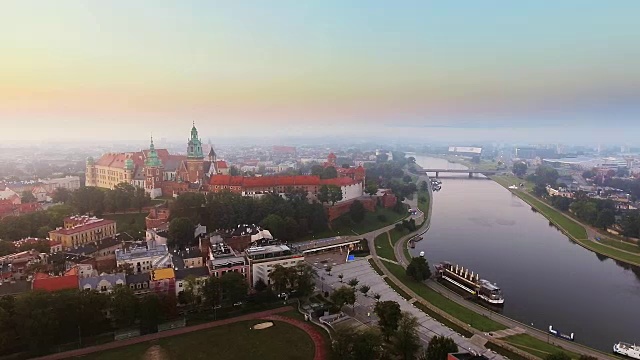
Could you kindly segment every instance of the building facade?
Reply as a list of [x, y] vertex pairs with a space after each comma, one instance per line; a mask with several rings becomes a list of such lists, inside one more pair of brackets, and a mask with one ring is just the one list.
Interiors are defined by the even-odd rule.
[[265, 284], [270, 285], [271, 283], [269, 276], [275, 266], [292, 267], [304, 262], [304, 255], [293, 252], [287, 245], [271, 245], [262, 247], [252, 247], [245, 250], [245, 255], [251, 268], [251, 282], [254, 287], [257, 281], [262, 280]]
[[64, 248], [68, 248], [77, 247], [87, 243], [96, 241], [111, 237], [116, 235], [116, 222], [112, 220], [100, 219], [95, 217], [83, 216], [72, 216], [64, 219], [64, 227], [49, 232], [49, 238], [53, 241], [60, 242]]

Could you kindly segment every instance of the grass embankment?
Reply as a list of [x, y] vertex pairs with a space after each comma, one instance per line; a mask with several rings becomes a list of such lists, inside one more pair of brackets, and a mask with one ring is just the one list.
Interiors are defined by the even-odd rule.
[[563, 349], [559, 347], [533, 337], [527, 334], [519, 334], [503, 338], [504, 341], [520, 349], [533, 355], [544, 359], [547, 355], [563, 351], [573, 359], [579, 359], [580, 355]]
[[[354, 223], [349, 216], [349, 214], [346, 214], [333, 221], [330, 229], [301, 238], [300, 240], [309, 240], [313, 238], [317, 239], [338, 236], [347, 236], [363, 234], [369, 232], [391, 225], [407, 217], [407, 212], [397, 213], [392, 210], [378, 207], [375, 212], [366, 212], [364, 220], [359, 223]], [[381, 216], [385, 220], [383, 221], [379, 220]]]
[[517, 194], [527, 202], [533, 206], [548, 219], [567, 232], [574, 238], [578, 240], [588, 239], [586, 229], [580, 224], [533, 196], [525, 192], [518, 192]]
[[[600, 243], [597, 241], [588, 240], [588, 236], [585, 228], [578, 222], [525, 191], [514, 191], [515, 194], [535, 208], [548, 219], [557, 226], [562, 229], [575, 241], [584, 247], [599, 254], [606, 256], [635, 265], [640, 265], [640, 248], [633, 244], [612, 240], [602, 236]], [[510, 186], [511, 177], [501, 176], [491, 178], [505, 187]], [[628, 251], [633, 253], [625, 252]]]
[[286, 323], [276, 322], [273, 327], [262, 330], [251, 330], [252, 326], [263, 321], [257, 320], [240, 322], [209, 329], [157, 340], [153, 342], [142, 343], [86, 356], [82, 358], [103, 360], [118, 359], [202, 359], [212, 357], [223, 360], [272, 358], [285, 359], [313, 359], [315, 350], [313, 341], [304, 331]]
[[494, 331], [506, 329], [506, 327], [482, 315], [476, 313], [450, 300], [423, 284], [415, 281], [406, 275], [405, 269], [402, 266], [388, 263], [384, 263], [385, 267], [406, 286], [422, 298], [452, 316], [464, 322], [472, 327], [484, 332]]
[[374, 243], [376, 248], [376, 254], [380, 257], [393, 261], [397, 261], [395, 256], [394, 251], [389, 241], [389, 236], [387, 232], [380, 234], [374, 239]]
[[598, 241], [606, 245], [617, 248], [618, 249], [626, 251], [640, 254], [640, 246], [637, 244], [612, 239], [603, 237]]
[[[418, 209], [424, 213], [426, 218], [428, 213], [430, 201], [430, 195], [429, 191], [418, 191]], [[423, 200], [425, 201], [420, 201]]]

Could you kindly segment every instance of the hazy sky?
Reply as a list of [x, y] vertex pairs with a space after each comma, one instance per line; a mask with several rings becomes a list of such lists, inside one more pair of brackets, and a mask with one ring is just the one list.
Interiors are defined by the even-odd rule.
[[[497, 134], [544, 139], [568, 137], [561, 131], [581, 136], [618, 135], [629, 142], [640, 135], [640, 1], [378, 1], [101, 1], [39, 1], [18, 0], [0, 2], [0, 140], [96, 137], [144, 140], [152, 131], [156, 137], [187, 138], [193, 120], [204, 138], [215, 140], [242, 134], [302, 135], [307, 134], [386, 134], [400, 126], [413, 136], [442, 134], [489, 138]], [[560, 126], [550, 137], [549, 128]]]

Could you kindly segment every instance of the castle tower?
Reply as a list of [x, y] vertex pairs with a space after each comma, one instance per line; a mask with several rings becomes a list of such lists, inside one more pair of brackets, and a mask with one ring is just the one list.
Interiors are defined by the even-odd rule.
[[186, 165], [187, 169], [187, 178], [185, 180], [191, 183], [202, 183], [205, 175], [204, 172], [204, 157], [202, 147], [202, 141], [198, 136], [198, 132], [194, 122], [191, 132], [191, 136], [188, 142], [187, 160]]
[[152, 137], [151, 139], [149, 153], [147, 158], [145, 161], [145, 191], [150, 194], [151, 199], [162, 196], [162, 184], [164, 173], [162, 164], [155, 149]]
[[126, 154], [126, 159], [124, 165], [124, 182], [129, 183], [127, 184], [132, 184], [134, 171], [134, 163], [131, 157], [131, 154]]
[[92, 157], [88, 157], [86, 161], [86, 175], [85, 186], [97, 186], [96, 172], [95, 165], [95, 161]]

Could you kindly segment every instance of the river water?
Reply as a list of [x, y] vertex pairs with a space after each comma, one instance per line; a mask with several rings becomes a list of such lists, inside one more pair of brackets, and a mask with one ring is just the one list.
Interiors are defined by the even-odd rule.
[[[501, 287], [505, 296], [504, 315], [546, 331], [549, 325], [566, 333], [574, 332], [577, 342], [611, 353], [612, 344], [620, 341], [640, 343], [640, 270], [596, 254], [574, 243], [555, 228], [542, 215], [532, 211], [530, 206], [497, 183], [483, 178], [469, 179], [467, 174], [440, 174], [442, 190], [434, 193], [431, 227], [424, 240], [416, 244], [413, 256], [424, 250], [430, 264], [447, 261], [462, 265]], [[446, 160], [416, 155], [417, 164], [425, 168], [465, 168], [460, 165], [450, 163]]]

